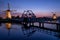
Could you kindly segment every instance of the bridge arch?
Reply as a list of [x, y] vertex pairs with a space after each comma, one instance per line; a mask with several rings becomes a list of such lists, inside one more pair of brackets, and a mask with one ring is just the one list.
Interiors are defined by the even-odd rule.
[[29, 19], [29, 17], [33, 18], [37, 18], [36, 17], [32, 10], [26, 10], [28, 11], [24, 11], [22, 15], [22, 17], [28, 17]]

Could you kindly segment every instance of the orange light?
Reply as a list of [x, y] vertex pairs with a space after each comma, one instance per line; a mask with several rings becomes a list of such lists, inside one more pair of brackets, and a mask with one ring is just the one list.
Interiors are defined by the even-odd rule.
[[11, 23], [6, 23], [6, 28], [9, 29], [11, 28]]
[[57, 18], [56, 14], [53, 14], [53, 19], [57, 19]]
[[6, 11], [6, 18], [10, 18], [11, 20], [11, 15], [10, 11]]
[[58, 17], [54, 16], [53, 19], [56, 19]]

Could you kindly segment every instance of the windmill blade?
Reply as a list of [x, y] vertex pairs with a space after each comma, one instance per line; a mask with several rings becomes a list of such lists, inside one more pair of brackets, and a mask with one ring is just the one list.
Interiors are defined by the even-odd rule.
[[6, 13], [6, 11], [0, 11], [1, 15], [2, 14]]

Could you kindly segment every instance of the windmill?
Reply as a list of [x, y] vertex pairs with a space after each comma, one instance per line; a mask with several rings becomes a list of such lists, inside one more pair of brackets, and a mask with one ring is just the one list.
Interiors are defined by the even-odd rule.
[[17, 10], [10, 10], [10, 4], [8, 2], [8, 9], [4, 11], [1, 11], [0, 9], [0, 12], [6, 13], [5, 18], [9, 18], [10, 20], [12, 18], [11, 13], [12, 12]]
[[55, 20], [57, 19], [56, 13], [55, 15], [56, 11], [55, 13], [53, 12], [52, 11], [53, 15], [52, 17], [54, 21]]

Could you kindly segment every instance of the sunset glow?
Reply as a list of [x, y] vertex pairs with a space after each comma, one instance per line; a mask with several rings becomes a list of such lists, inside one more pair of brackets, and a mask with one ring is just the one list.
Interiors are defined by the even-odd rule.
[[[60, 0], [4, 0], [6, 1], [0, 0], [0, 7], [1, 5], [0, 10], [5, 11], [3, 10], [7, 10], [7, 5], [9, 1], [10, 5], [10, 10], [16, 10], [16, 14], [19, 15], [20, 12], [21, 14], [26, 10], [32, 10], [37, 17], [50, 16], [52, 16], [54, 14], [50, 12], [56, 12], [57, 16], [60, 16]], [[1, 12], [0, 14], [2, 14]], [[14, 13], [13, 15], [15, 15]], [[11, 12], [11, 14], [12, 14], [12, 13]]]

